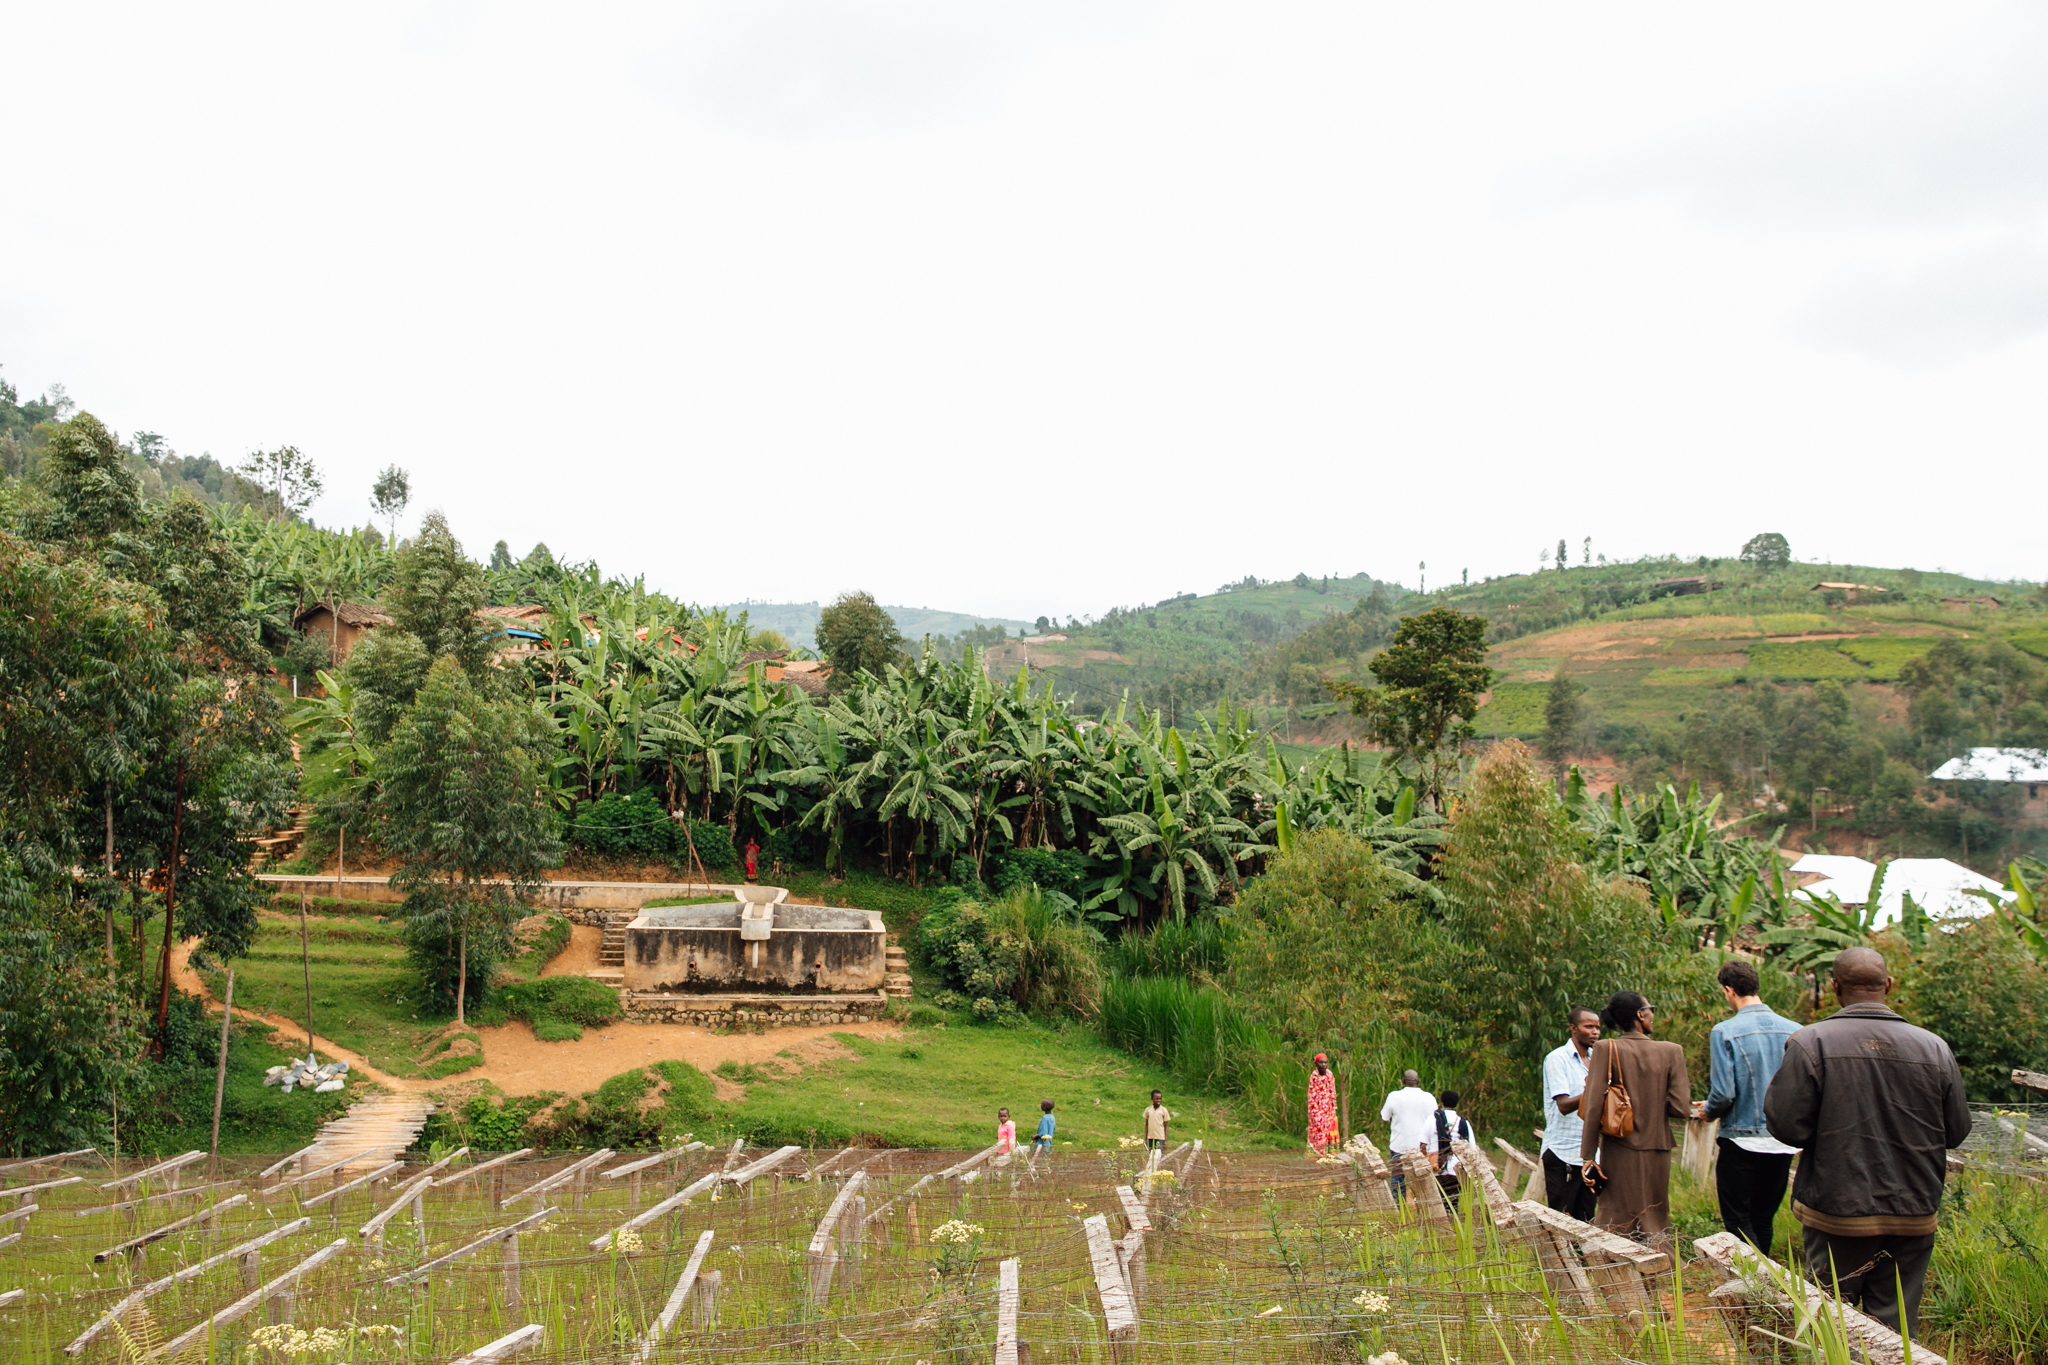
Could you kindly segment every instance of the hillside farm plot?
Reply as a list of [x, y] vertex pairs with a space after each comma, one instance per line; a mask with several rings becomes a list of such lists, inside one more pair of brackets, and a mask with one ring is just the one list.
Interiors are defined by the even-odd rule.
[[0, 1276], [23, 1293], [0, 1318], [0, 1358], [29, 1365], [146, 1359], [446, 1362], [530, 1326], [537, 1342], [518, 1359], [549, 1362], [1020, 1361], [1352, 1361], [1391, 1351], [1410, 1362], [1726, 1360], [1728, 1339], [1700, 1284], [1673, 1282], [1669, 1258], [1601, 1234], [1470, 1179], [1461, 1214], [1448, 1212], [1423, 1169], [1411, 1171], [1409, 1203], [1396, 1208], [1377, 1151], [1316, 1164], [1299, 1155], [1214, 1155], [1183, 1143], [1152, 1172], [1144, 1149], [1078, 1152], [997, 1167], [982, 1153], [796, 1149], [508, 1159], [265, 1178], [256, 1161], [235, 1162], [202, 1196], [172, 1198], [161, 1176], [128, 1193], [155, 1201], [116, 1211], [101, 1168], [81, 1183], [41, 1191], [24, 1239], [0, 1253]]
[[1752, 647], [1749, 653], [1751, 673], [1766, 677], [1791, 680], [1858, 679], [1872, 676], [1871, 670], [1844, 652], [1833, 641], [1795, 641], [1791, 642], [1763, 642]]

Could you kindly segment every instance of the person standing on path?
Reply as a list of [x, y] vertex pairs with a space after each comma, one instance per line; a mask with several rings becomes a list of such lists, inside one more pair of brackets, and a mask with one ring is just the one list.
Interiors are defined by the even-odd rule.
[[1421, 1089], [1419, 1075], [1412, 1069], [1402, 1073], [1402, 1088], [1389, 1093], [1380, 1112], [1381, 1119], [1389, 1124], [1389, 1146], [1393, 1173], [1390, 1185], [1397, 1202], [1405, 1196], [1406, 1175], [1400, 1154], [1418, 1150], [1427, 1154], [1435, 1152], [1437, 1139], [1434, 1114], [1437, 1108], [1436, 1097]]
[[1167, 1147], [1168, 1124], [1172, 1116], [1163, 1103], [1162, 1092], [1156, 1089], [1151, 1092], [1151, 1105], [1143, 1111], [1144, 1132], [1148, 1149], [1153, 1152], [1163, 1153]]
[[1768, 1133], [1802, 1152], [1793, 1187], [1792, 1212], [1801, 1224], [1807, 1274], [1891, 1329], [1910, 1335], [1915, 1331], [1946, 1178], [1946, 1154], [1968, 1139], [1972, 1123], [1963, 1081], [1951, 1049], [1940, 1037], [1906, 1022], [1885, 1003], [1894, 983], [1881, 954], [1858, 946], [1836, 956], [1830, 977], [1840, 1010], [1792, 1034], [1763, 1101]]
[[1473, 1136], [1471, 1124], [1456, 1111], [1461, 1098], [1458, 1092], [1447, 1090], [1440, 1093], [1438, 1106], [1432, 1115], [1437, 1141], [1438, 1168], [1437, 1181], [1453, 1212], [1458, 1211], [1461, 1188], [1461, 1180], [1458, 1174], [1459, 1161], [1452, 1143], [1458, 1141], [1470, 1142]]
[[1602, 1035], [1599, 1015], [1591, 1009], [1578, 1008], [1569, 1012], [1567, 1041], [1544, 1057], [1542, 1084], [1545, 1125], [1540, 1156], [1545, 1182], [1546, 1205], [1583, 1222], [1591, 1222], [1596, 1211], [1593, 1190], [1584, 1183], [1581, 1150], [1583, 1123], [1578, 1111], [1587, 1085], [1589, 1052]]
[[1735, 957], [1722, 965], [1716, 976], [1734, 1016], [1715, 1025], [1710, 1034], [1710, 1095], [1694, 1105], [1694, 1117], [1723, 1121], [1717, 1143], [1716, 1188], [1725, 1229], [1751, 1242], [1766, 1258], [1772, 1253], [1774, 1217], [1784, 1196], [1796, 1149], [1775, 1139], [1764, 1128], [1763, 1098], [1781, 1063], [1787, 1040], [1800, 1026], [1776, 1014], [1759, 998], [1760, 978], [1754, 963]]
[[[1683, 1050], [1678, 1044], [1653, 1040], [1654, 1008], [1639, 992], [1617, 991], [1602, 1014], [1602, 1023], [1617, 1035], [1594, 1044], [1588, 1059], [1588, 1081], [1580, 1108], [1583, 1121], [1581, 1156], [1590, 1174], [1595, 1167], [1607, 1180], [1597, 1197], [1595, 1225], [1669, 1251], [1672, 1240], [1669, 1189], [1672, 1156], [1671, 1119], [1685, 1120], [1691, 1116], [1690, 1084]], [[1629, 1121], [1621, 1121], [1620, 1097], [1609, 1090], [1625, 1087]]]
[[757, 881], [758, 877], [758, 860], [759, 846], [751, 837], [744, 850], [745, 880], [750, 883]]
[[1307, 1099], [1308, 1130], [1307, 1139], [1313, 1156], [1321, 1158], [1339, 1139], [1335, 1077], [1329, 1066], [1326, 1054], [1318, 1053], [1315, 1057], [1308, 1084]]

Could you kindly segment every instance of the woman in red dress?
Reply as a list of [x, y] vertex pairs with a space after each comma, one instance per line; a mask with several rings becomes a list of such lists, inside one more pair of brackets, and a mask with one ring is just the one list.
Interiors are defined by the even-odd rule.
[[1337, 1099], [1334, 1073], [1330, 1070], [1326, 1054], [1319, 1054], [1314, 1057], [1314, 1067], [1309, 1079], [1307, 1100], [1308, 1120], [1308, 1146], [1318, 1158], [1340, 1140], [1337, 1116]]

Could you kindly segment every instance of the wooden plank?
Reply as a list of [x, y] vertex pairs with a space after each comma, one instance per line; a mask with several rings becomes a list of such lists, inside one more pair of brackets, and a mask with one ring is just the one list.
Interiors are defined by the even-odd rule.
[[1652, 1276], [1668, 1272], [1673, 1261], [1668, 1254], [1632, 1240], [1582, 1222], [1538, 1202], [1525, 1200], [1513, 1204], [1517, 1215], [1524, 1216], [1564, 1234], [1575, 1241], [1604, 1255], [1626, 1260], [1636, 1267], [1639, 1274]]
[[713, 1243], [714, 1231], [707, 1228], [699, 1237], [682, 1274], [663, 1308], [645, 1334], [632, 1357], [632, 1365], [640, 1365], [653, 1353], [663, 1336], [671, 1330], [682, 1309], [696, 1287], [702, 1265]]
[[405, 1165], [404, 1161], [398, 1159], [372, 1172], [303, 1201], [301, 1208], [311, 1208], [368, 1184], [384, 1179]]
[[0, 1164], [0, 1175], [4, 1175], [17, 1169], [37, 1165], [54, 1165], [83, 1156], [96, 1154], [97, 1148], [88, 1147], [67, 1152], [16, 1160]]
[[962, 1161], [937, 1173], [936, 1180], [956, 1179], [990, 1161], [998, 1152], [1001, 1144], [993, 1144]]
[[73, 1184], [84, 1183], [85, 1178], [80, 1175], [66, 1178], [6, 1189], [0, 1189], [0, 1197], [16, 1197], [47, 1189], [59, 1188]]
[[32, 1203], [18, 1208], [10, 1212], [0, 1214], [0, 1225], [27, 1218], [40, 1210], [41, 1205]]
[[16, 1289], [0, 1293], [0, 1308], [11, 1307], [21, 1304], [25, 1301], [26, 1293], [25, 1289]]
[[119, 1189], [161, 1175], [172, 1174], [185, 1166], [207, 1158], [207, 1152], [195, 1150], [157, 1164], [137, 1173], [101, 1184], [99, 1188], [103, 1190]]
[[2048, 1074], [2024, 1069], [2014, 1069], [2010, 1078], [2013, 1084], [2036, 1092], [2048, 1097]]
[[508, 1153], [436, 1180], [434, 1188], [450, 1187], [482, 1174], [496, 1170], [515, 1160], [533, 1154], [535, 1149], [528, 1148]]
[[1109, 1234], [1105, 1215], [1096, 1214], [1083, 1221], [1092, 1268], [1112, 1356], [1122, 1358], [1137, 1337], [1137, 1318], [1116, 1247]]
[[337, 1239], [280, 1276], [213, 1315], [149, 1354], [148, 1359], [168, 1356], [174, 1358], [195, 1341], [209, 1336], [218, 1328], [237, 1320], [344, 1250], [349, 1245], [346, 1239]]
[[156, 1241], [203, 1221], [211, 1220], [223, 1211], [249, 1202], [246, 1194], [238, 1194], [229, 1199], [99, 1252], [92, 1257], [94, 1263], [103, 1263], [120, 1254], [145, 1247]]
[[528, 1197], [543, 1194], [570, 1180], [593, 1165], [603, 1162], [616, 1154], [612, 1149], [605, 1148], [590, 1156], [581, 1159], [507, 1198], [502, 1202], [507, 1205]]
[[358, 1230], [358, 1237], [370, 1238], [402, 1211], [419, 1195], [433, 1184], [433, 1175], [423, 1172], [402, 1185], [393, 1201]]
[[856, 1200], [866, 1180], [864, 1172], [853, 1175], [840, 1189], [817, 1226], [807, 1250], [810, 1298], [813, 1306], [821, 1308], [829, 1301], [833, 1273], [839, 1258], [835, 1240], [846, 1213]]
[[1421, 1151], [1411, 1150], [1399, 1154], [1407, 1177], [1406, 1186], [1408, 1201], [1422, 1224], [1441, 1229], [1448, 1229], [1453, 1221], [1441, 1188], [1425, 1155]]
[[1477, 1146], [1463, 1139], [1453, 1139], [1452, 1149], [1468, 1174], [1476, 1175], [1487, 1208], [1497, 1230], [1506, 1231], [1514, 1228], [1516, 1216], [1512, 1201], [1498, 1179], [1491, 1163]]
[[688, 1147], [666, 1150], [645, 1158], [599, 1173], [596, 1178], [610, 1180], [640, 1172], [666, 1161], [678, 1160], [685, 1152], [703, 1147], [702, 1143], [692, 1143]]
[[807, 1182], [824, 1176], [838, 1163], [853, 1155], [859, 1149], [849, 1146], [834, 1153], [824, 1161], [805, 1173], [792, 1175], [791, 1179], [802, 1182]]
[[1144, 1206], [1130, 1185], [1115, 1186], [1115, 1192], [1123, 1208], [1128, 1230], [1143, 1233], [1152, 1229]]
[[300, 1218], [144, 1286], [125, 1297], [64, 1349], [66, 1355], [78, 1355], [96, 1336], [121, 1317], [134, 1305], [229, 1261], [253, 1255], [271, 1243], [310, 1227], [311, 1218]]
[[2017, 1127], [2005, 1118], [1999, 1118], [1998, 1123], [2000, 1128], [2006, 1135], [2019, 1141], [2025, 1151], [2048, 1154], [2048, 1142], [2036, 1134]]
[[1018, 1324], [1020, 1309], [1019, 1264], [1016, 1258], [1002, 1260], [999, 1266], [999, 1290], [998, 1313], [994, 1359], [996, 1365], [1019, 1365]]
[[506, 1359], [543, 1342], [545, 1334], [541, 1324], [529, 1324], [450, 1362], [450, 1365], [485, 1365]]
[[315, 1142], [283, 1158], [259, 1173], [257, 1177], [259, 1181], [269, 1179], [287, 1166], [314, 1152], [320, 1144]]
[[[1831, 1317], [1838, 1317], [1853, 1347], [1859, 1348], [1870, 1365], [1904, 1365], [1908, 1354], [1900, 1335], [1856, 1309], [1842, 1303], [1803, 1278], [1772, 1275], [1767, 1281], [1761, 1272], [1767, 1260], [1751, 1244], [1725, 1231], [1694, 1241], [1694, 1248], [1707, 1260], [1717, 1277], [1725, 1281], [1744, 1280], [1782, 1303], [1783, 1279], [1793, 1280], [1804, 1295], [1808, 1309], [1824, 1308]], [[1916, 1342], [1911, 1347], [1912, 1365], [1947, 1365], [1946, 1359]]]
[[1178, 1178], [1184, 1185], [1188, 1180], [1194, 1163], [1203, 1154], [1204, 1140], [1198, 1139], [1190, 1143], [1188, 1152], [1183, 1159], [1178, 1174]]
[[740, 1170], [721, 1174], [724, 1182], [744, 1187], [755, 1179], [773, 1170], [803, 1150], [800, 1145], [789, 1145], [759, 1159]]
[[617, 1233], [642, 1227], [669, 1212], [686, 1204], [691, 1198], [714, 1187], [727, 1177], [724, 1171], [704, 1175], [684, 1189], [635, 1216], [612, 1231], [601, 1235], [589, 1244], [593, 1250], [607, 1250]]
[[116, 1212], [145, 1207], [155, 1202], [188, 1198], [238, 1187], [242, 1182], [232, 1180], [198, 1186], [163, 1190], [114, 1203], [71, 1210], [75, 1217], [85, 1217], [107, 1212]]
[[373, 1155], [377, 1148], [362, 1150], [350, 1156], [311, 1171], [300, 1174], [278, 1182], [267, 1189], [265, 1194], [277, 1194], [334, 1172], [360, 1159]]
[[493, 1231], [463, 1247], [383, 1281], [386, 1287], [398, 1287], [422, 1278], [444, 1266], [465, 1258], [484, 1248], [516, 1235], [560, 1212], [559, 1208], [551, 1207], [530, 1215], [514, 1223]]

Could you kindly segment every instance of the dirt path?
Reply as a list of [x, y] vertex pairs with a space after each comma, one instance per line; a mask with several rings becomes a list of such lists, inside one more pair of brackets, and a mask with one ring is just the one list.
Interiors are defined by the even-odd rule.
[[[586, 1029], [576, 1042], [541, 1042], [526, 1023], [515, 1021], [503, 1027], [479, 1029], [485, 1065], [439, 1080], [393, 1077], [356, 1053], [314, 1033], [314, 1048], [323, 1057], [349, 1061], [351, 1070], [399, 1094], [419, 1095], [462, 1082], [488, 1080], [511, 1095], [551, 1090], [580, 1095], [625, 1070], [660, 1060], [682, 1060], [709, 1074], [723, 1062], [766, 1064], [788, 1049], [802, 1062], [815, 1063], [845, 1052], [830, 1037], [834, 1032], [879, 1039], [895, 1038], [901, 1030], [893, 1022], [775, 1029], [758, 1034], [723, 1035], [688, 1026], [623, 1022], [601, 1029]], [[179, 989], [218, 1004], [189, 962], [191, 945], [181, 944], [173, 951], [172, 976]], [[236, 1007], [235, 1014], [279, 1029], [279, 1043], [289, 1049], [304, 1045], [304, 1022]], [[576, 969], [569, 964], [587, 934], [590, 965], [596, 965], [596, 944], [602, 931], [576, 926], [570, 947], [548, 964], [546, 974]]]

